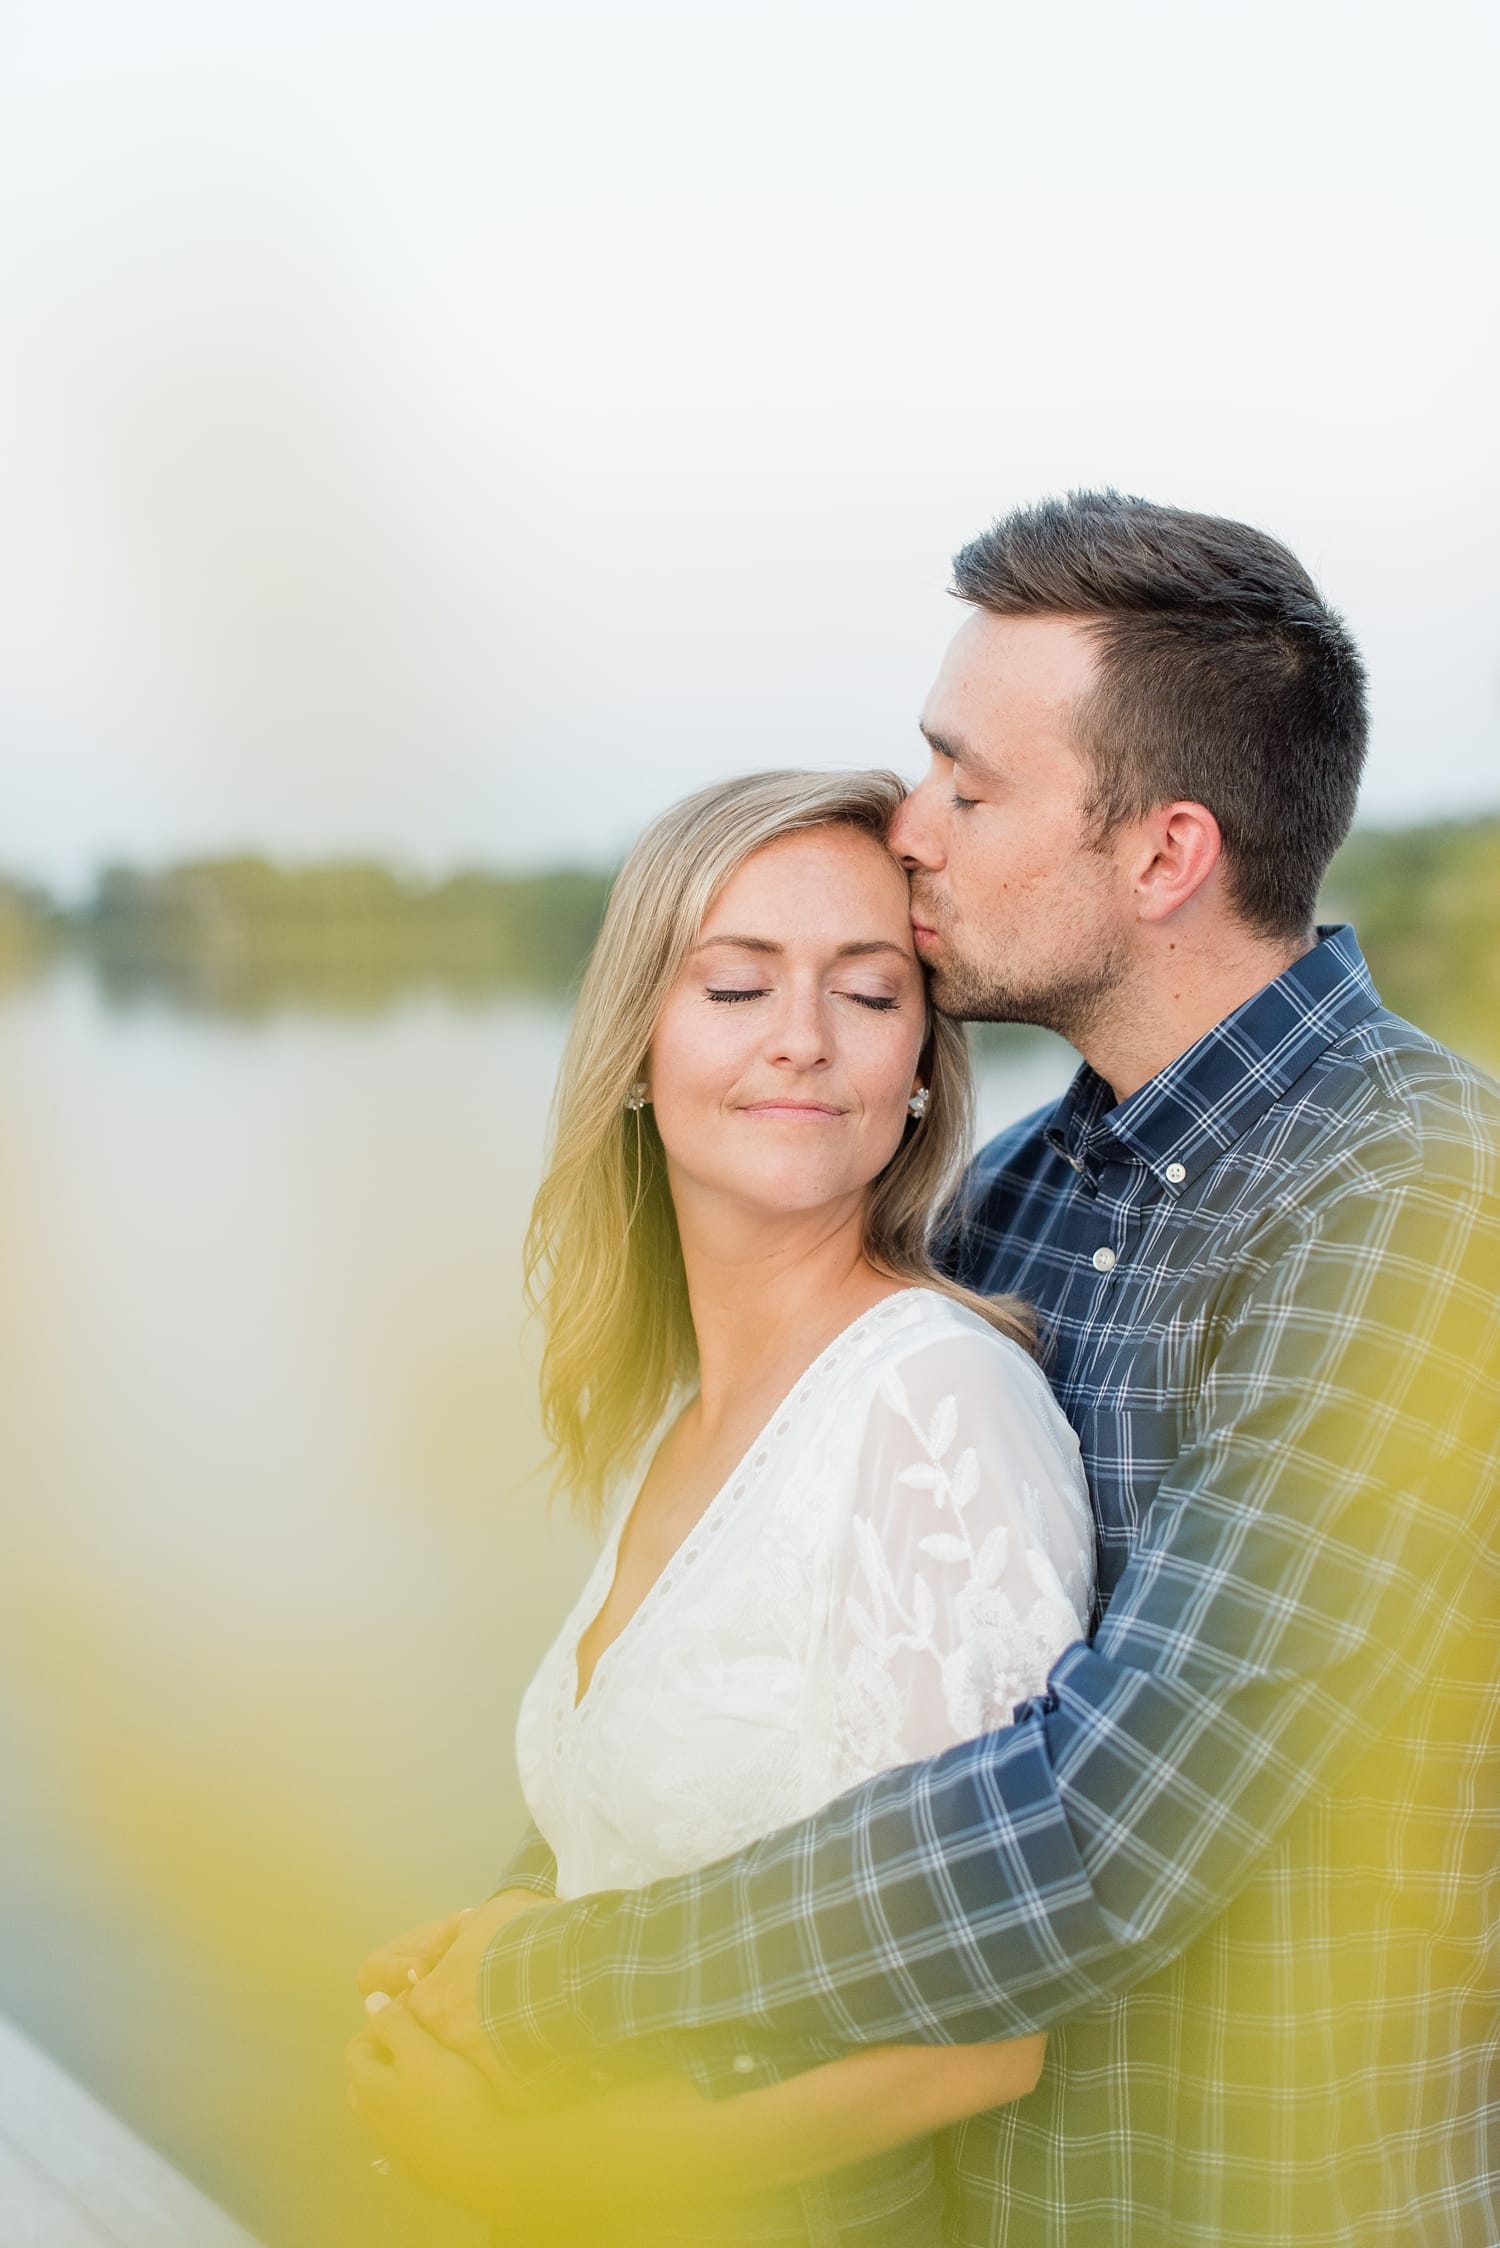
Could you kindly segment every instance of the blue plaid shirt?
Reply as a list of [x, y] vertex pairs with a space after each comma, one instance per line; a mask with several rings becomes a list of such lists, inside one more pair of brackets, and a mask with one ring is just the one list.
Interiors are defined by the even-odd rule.
[[[979, 1158], [955, 1267], [969, 1283], [1028, 1295], [1046, 1321], [1053, 1385], [1079, 1436], [1099, 1519], [1101, 1618], [1006, 1729], [880, 1778], [719, 1865], [639, 1891], [538, 1910], [496, 1938], [481, 1973], [481, 2015], [505, 2062], [525, 2076], [623, 2044], [672, 2055], [712, 2091], [741, 2090], [862, 2043], [976, 2041], [1049, 2028], [1049, 2060], [1036, 2093], [946, 2135], [947, 2235], [956, 2248], [1153, 2248], [1157, 2246], [1497, 2248], [1500, 2226], [1500, 1539], [1496, 1518], [1496, 1300], [1500, 1285], [1500, 1098], [1489, 1081], [1381, 1007], [1350, 930], [1339, 928], [1123, 1104], [1085, 1067], [1059, 1107], [1004, 1132]], [[551, 1862], [533, 1838], [504, 1878], [547, 1888]]]

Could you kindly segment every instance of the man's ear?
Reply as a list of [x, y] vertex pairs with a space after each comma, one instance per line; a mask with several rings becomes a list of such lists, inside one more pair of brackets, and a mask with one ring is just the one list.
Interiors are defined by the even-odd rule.
[[1143, 922], [1160, 922], [1182, 908], [1212, 875], [1222, 856], [1222, 836], [1216, 817], [1202, 803], [1186, 800], [1159, 806], [1138, 823], [1140, 846], [1130, 870], [1137, 915]]

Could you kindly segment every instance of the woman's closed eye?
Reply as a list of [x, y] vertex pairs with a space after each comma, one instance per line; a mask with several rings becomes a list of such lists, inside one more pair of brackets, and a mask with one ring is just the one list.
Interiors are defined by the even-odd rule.
[[[709, 1000], [720, 1003], [731, 1003], [758, 999], [769, 995], [769, 987], [744, 988], [726, 987], [707, 987], [705, 995]], [[833, 994], [865, 1007], [879, 1011], [891, 1011], [898, 1007], [899, 1001], [894, 997], [849, 991]]]

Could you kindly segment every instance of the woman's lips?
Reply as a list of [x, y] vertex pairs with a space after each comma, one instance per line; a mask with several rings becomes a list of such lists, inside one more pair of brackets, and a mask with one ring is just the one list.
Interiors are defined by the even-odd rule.
[[825, 1104], [802, 1101], [773, 1100], [746, 1105], [741, 1113], [755, 1115], [809, 1119], [836, 1118], [843, 1114], [844, 1110]]

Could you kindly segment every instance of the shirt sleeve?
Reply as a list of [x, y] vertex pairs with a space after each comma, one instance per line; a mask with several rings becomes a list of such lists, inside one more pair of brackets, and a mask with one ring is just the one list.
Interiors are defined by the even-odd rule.
[[955, 1324], [887, 1363], [879, 1375], [851, 1477], [852, 1511], [837, 1525], [829, 1616], [830, 1794], [842, 1793], [878, 1772], [916, 1761], [1010, 1721], [1014, 1707], [1041, 1689], [1057, 1655], [1086, 1632], [1092, 1580], [1093, 1524], [1076, 1440], [1038, 1371], [1019, 1348], [992, 1331]]
[[1150, 1507], [1093, 1645], [1071, 1646], [1012, 1726], [883, 1776], [716, 1866], [636, 1891], [541, 1910], [495, 1939], [481, 1972], [481, 2016], [506, 2063], [528, 2076], [593, 2046], [694, 2027], [823, 2052], [881, 2040], [976, 2041], [1041, 2029], [1154, 1973], [1228, 1905], [1312, 1791], [1327, 1786], [1439, 1669], [1445, 1634], [1478, 1614], [1497, 1510], [1496, 1290], [1500, 1242], [1493, 1152], [1480, 1120], [1419, 1157], [1411, 1142], [1348, 1155], [1336, 1193], [1271, 1212], [1227, 1289], [1204, 1368], [1195, 1432]]
[[555, 1897], [556, 1877], [556, 1862], [554, 1854], [533, 1823], [529, 1823], [490, 1894], [494, 1896], [508, 1889], [526, 1889], [547, 1897]]

